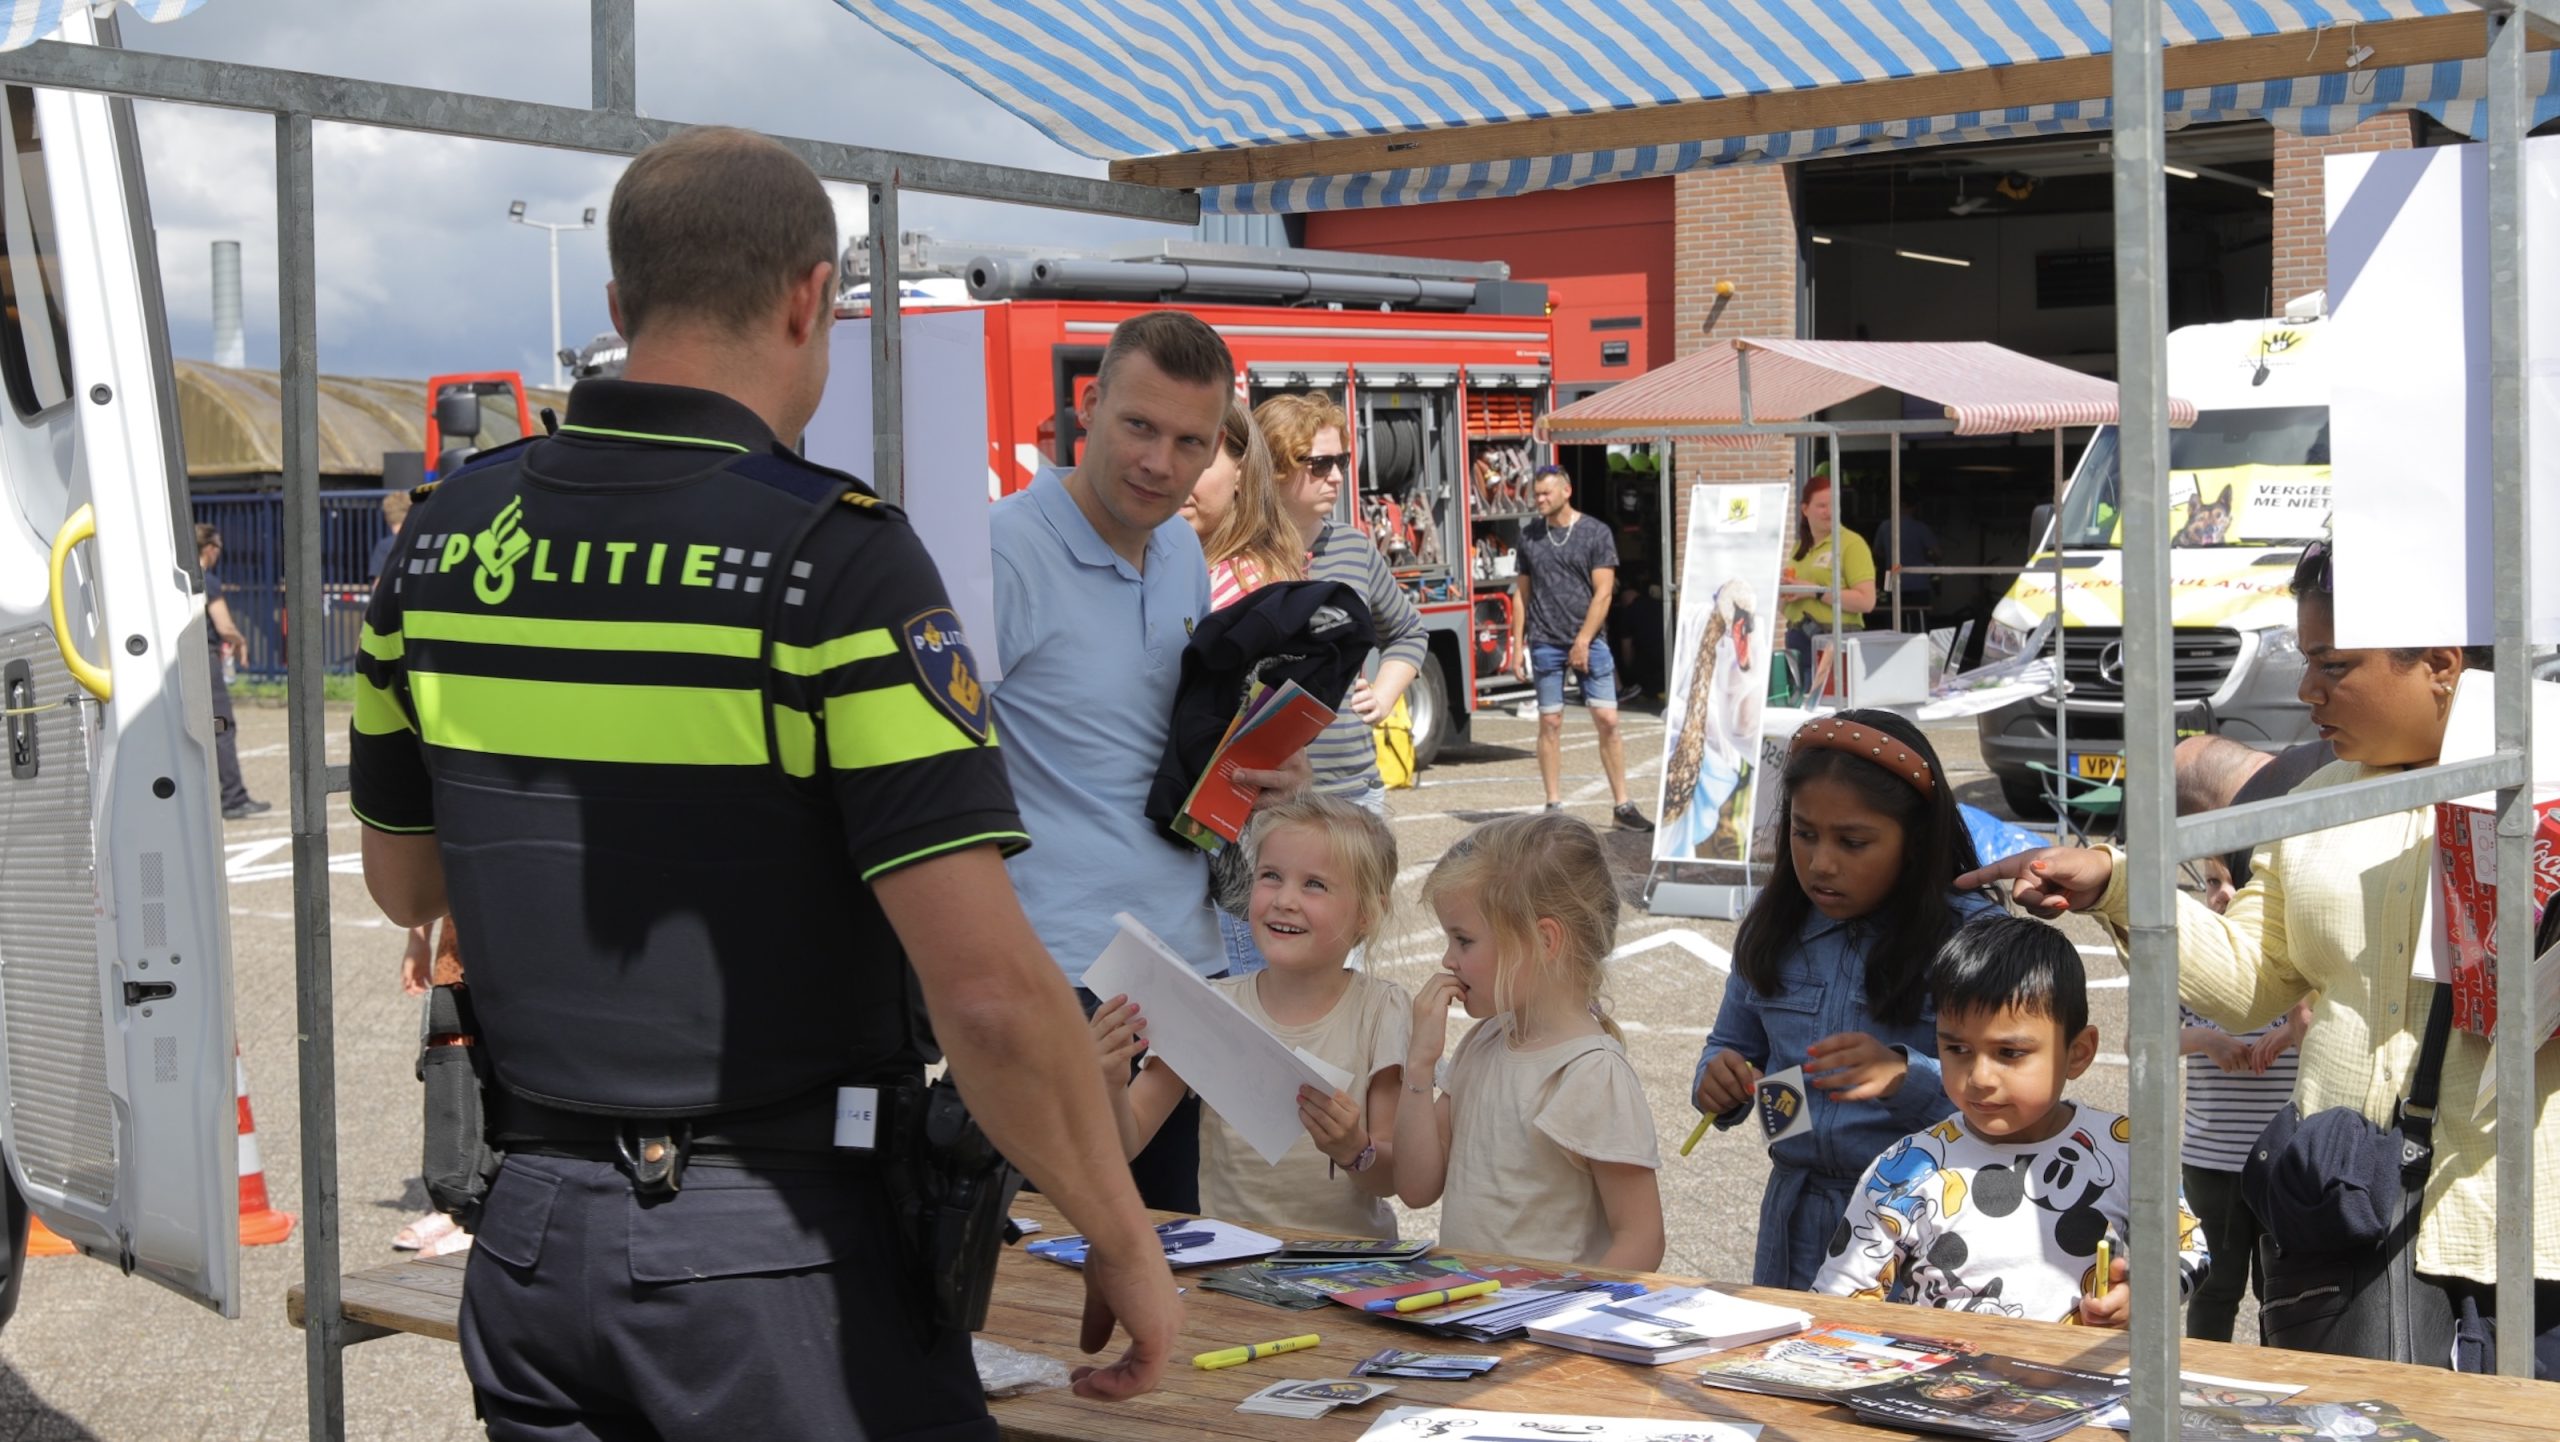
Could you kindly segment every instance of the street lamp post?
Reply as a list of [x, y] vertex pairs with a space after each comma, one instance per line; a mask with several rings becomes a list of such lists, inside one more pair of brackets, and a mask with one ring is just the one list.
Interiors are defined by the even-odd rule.
[[537, 221], [527, 218], [525, 201], [515, 200], [509, 205], [509, 217], [514, 223], [544, 230], [548, 234], [550, 273], [551, 350], [554, 367], [552, 385], [555, 390], [565, 386], [566, 379], [563, 371], [558, 237], [561, 231], [593, 229], [597, 212], [592, 206], [585, 209], [579, 223]]

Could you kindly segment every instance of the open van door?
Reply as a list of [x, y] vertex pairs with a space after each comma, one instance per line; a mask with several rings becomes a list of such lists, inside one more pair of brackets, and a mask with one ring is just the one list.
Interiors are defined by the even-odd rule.
[[[236, 1316], [238, 1199], [229, 936], [213, 762], [208, 651], [141, 161], [127, 101], [0, 86], [0, 693], [5, 693], [6, 771], [0, 774], [0, 1147], [34, 1214], [85, 1252]], [[67, 7], [62, 39], [88, 42], [102, 26], [81, 6]]]

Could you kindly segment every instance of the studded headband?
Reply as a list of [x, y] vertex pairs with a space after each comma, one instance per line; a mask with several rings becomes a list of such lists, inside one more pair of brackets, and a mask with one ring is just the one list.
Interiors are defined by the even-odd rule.
[[1923, 797], [1933, 797], [1937, 780], [1929, 763], [1902, 741], [1869, 727], [1854, 722], [1825, 718], [1806, 723], [1796, 732], [1791, 745], [1791, 754], [1814, 748], [1837, 750], [1873, 762], [1912, 785]]

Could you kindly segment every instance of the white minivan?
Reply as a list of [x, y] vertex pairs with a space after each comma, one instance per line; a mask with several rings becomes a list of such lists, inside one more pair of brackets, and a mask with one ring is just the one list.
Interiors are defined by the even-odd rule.
[[[213, 767], [208, 650], [152, 234], [129, 103], [100, 96], [0, 86], [0, 472], [0, 697], [8, 766], [0, 781], [0, 1150], [5, 1152], [11, 1267], [0, 1310], [14, 1305], [29, 1210], [82, 1251], [237, 1316], [238, 1185], [229, 928]], [[113, 44], [111, 22], [67, 6], [61, 39]]]
[[[2330, 510], [2329, 382], [2315, 297], [2288, 318], [2182, 327], [2167, 336], [2168, 390], [2199, 408], [2195, 426], [2171, 433], [2173, 681], [2181, 732], [2213, 731], [2268, 750], [2312, 739], [2308, 710], [2296, 696], [2303, 663], [2295, 641], [2289, 581], [2305, 543], [2326, 535]], [[2060, 512], [2043, 528], [2034, 558], [1994, 610], [1984, 659], [2013, 657], [2031, 643], [2049, 649], [2054, 600], [2053, 556], [2059, 547], [2066, 575], [2062, 638], [2069, 707], [2062, 728], [2070, 772], [2093, 781], [2119, 778], [2123, 768], [2123, 563], [2116, 431], [2098, 430], [2067, 485]], [[1985, 714], [1978, 720], [1981, 749], [2013, 813], [2034, 816], [2048, 809], [2045, 784], [2027, 763], [2054, 764], [2057, 752], [2055, 699], [2039, 694]]]

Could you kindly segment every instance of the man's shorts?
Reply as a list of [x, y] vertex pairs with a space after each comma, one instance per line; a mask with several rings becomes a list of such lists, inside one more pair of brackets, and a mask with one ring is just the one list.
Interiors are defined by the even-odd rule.
[[[1569, 666], [1570, 646], [1531, 644], [1530, 653], [1538, 710], [1542, 715], [1559, 714], [1564, 708], [1564, 686]], [[1587, 708], [1617, 709], [1617, 692], [1614, 661], [1605, 640], [1595, 637], [1589, 647], [1589, 670], [1581, 676], [1582, 699]]]

